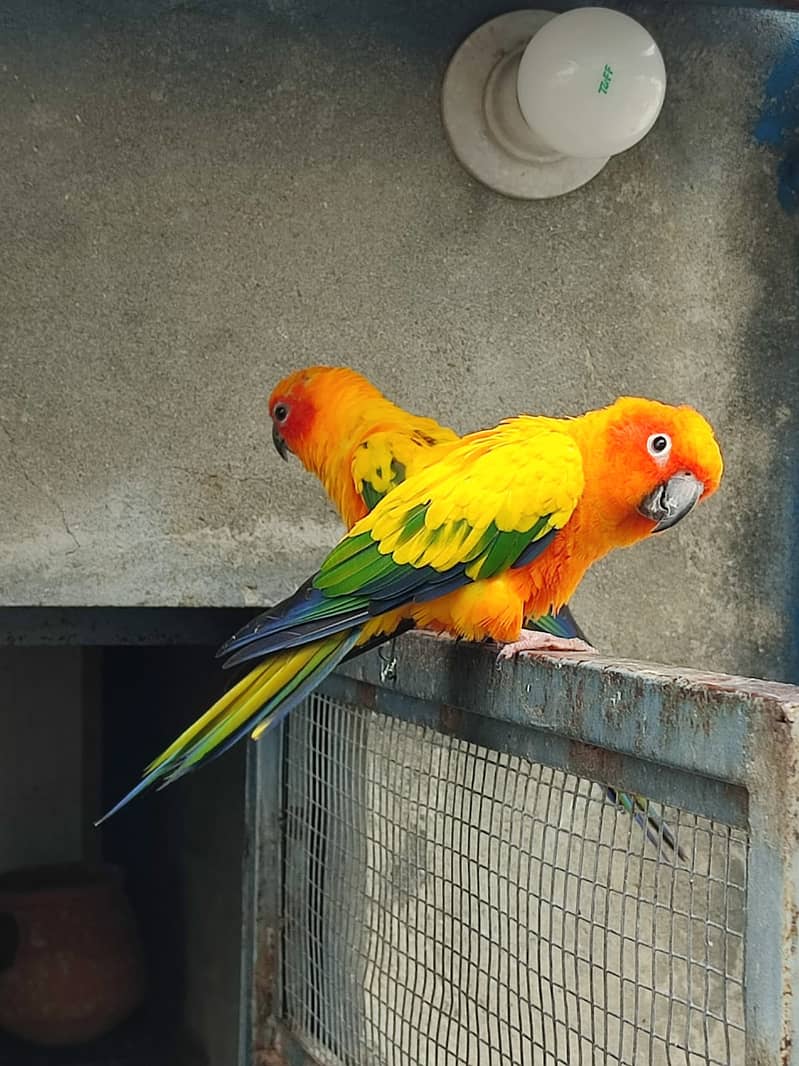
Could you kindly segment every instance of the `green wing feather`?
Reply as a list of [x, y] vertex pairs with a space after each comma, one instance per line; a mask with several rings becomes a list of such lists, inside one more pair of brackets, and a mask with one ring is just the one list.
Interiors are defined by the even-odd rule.
[[370, 514], [360, 521], [326, 559], [312, 584], [328, 598], [352, 595], [390, 599], [412, 588], [428, 586], [434, 590], [448, 575], [462, 583], [494, 576], [511, 567], [533, 544], [553, 535], [569, 518], [584, 487], [582, 463], [578, 448], [569, 435], [551, 428], [547, 419], [513, 419], [494, 430], [466, 437], [442, 459], [393, 489]]
[[373, 429], [355, 451], [352, 462], [352, 476], [355, 487], [368, 509], [372, 510], [381, 500], [409, 477], [434, 461], [434, 450], [440, 445], [458, 444], [459, 438], [451, 429], [440, 426], [433, 421], [415, 416], [408, 421], [388, 427], [384, 424]]

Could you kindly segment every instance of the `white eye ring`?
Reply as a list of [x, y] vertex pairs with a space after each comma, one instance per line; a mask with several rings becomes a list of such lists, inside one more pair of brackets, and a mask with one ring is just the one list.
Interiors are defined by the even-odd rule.
[[650, 435], [647, 441], [647, 449], [650, 455], [656, 459], [661, 460], [667, 457], [671, 450], [672, 444], [671, 438], [668, 434], [660, 432]]

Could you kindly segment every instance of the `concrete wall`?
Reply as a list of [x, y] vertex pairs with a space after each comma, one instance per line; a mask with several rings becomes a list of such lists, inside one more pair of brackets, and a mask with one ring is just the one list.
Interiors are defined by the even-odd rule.
[[460, 4], [165, 2], [57, 4], [12, 0], [0, 36], [0, 132], [2, 136], [0, 337], [0, 603], [12, 604], [236, 605], [265, 602], [291, 590], [336, 538], [339, 526], [317, 487], [271, 451], [263, 399], [278, 376], [307, 361], [344, 361], [366, 372], [397, 400], [467, 430], [517, 411], [576, 412], [630, 391], [697, 404], [716, 422], [729, 469], [723, 491], [679, 531], [609, 560], [587, 578], [575, 601], [590, 636], [610, 653], [784, 678], [798, 666], [789, 610], [798, 588], [789, 563], [796, 527], [796, 235], [791, 182], [796, 16], [710, 7], [631, 6], [662, 44], [671, 79], [666, 106], [654, 133], [583, 190], [556, 202], [525, 204], [504, 200], [470, 181], [447, 149], [438, 116], [439, 85], [449, 54], [472, 27], [508, 6], [469, 0]]

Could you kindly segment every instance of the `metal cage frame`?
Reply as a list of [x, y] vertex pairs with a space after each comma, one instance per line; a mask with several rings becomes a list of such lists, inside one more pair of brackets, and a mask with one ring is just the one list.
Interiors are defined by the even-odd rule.
[[[426, 633], [409, 633], [379, 651], [348, 662], [320, 687], [327, 696], [426, 727], [436, 732], [625, 789], [747, 831], [749, 866], [745, 914], [744, 1001], [746, 1066], [799, 1066], [799, 914], [799, 687], [756, 680], [596, 657], [540, 655], [498, 664], [492, 647], [438, 640]], [[284, 804], [280, 732], [249, 749], [246, 812], [249, 847], [244, 860], [244, 915], [239, 1066], [311, 1066], [317, 1061], [283, 1022], [283, 970], [281, 964], [283, 879], [281, 856]]]

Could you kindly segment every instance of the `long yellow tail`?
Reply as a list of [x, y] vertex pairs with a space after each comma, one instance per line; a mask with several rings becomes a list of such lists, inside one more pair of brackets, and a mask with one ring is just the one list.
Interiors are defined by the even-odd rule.
[[256, 740], [283, 720], [290, 710], [321, 682], [347, 654], [358, 640], [361, 630], [357, 628], [291, 649], [272, 653], [230, 689], [207, 711], [189, 727], [162, 753], [145, 768], [141, 781], [98, 821], [97, 826], [128, 804], [133, 798], [154, 785], [166, 785], [183, 776], [201, 764], [221, 754], [249, 732]]

